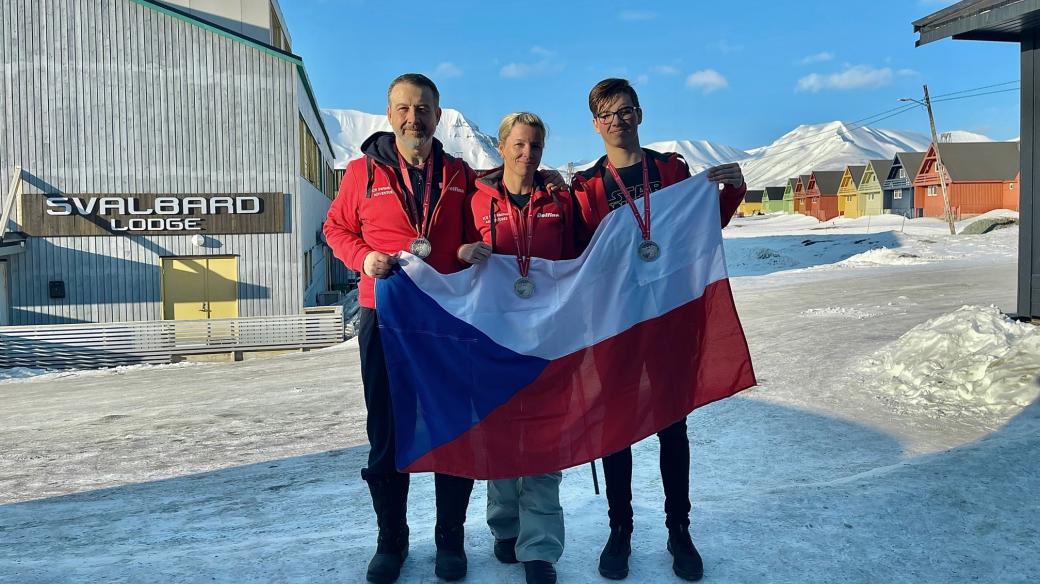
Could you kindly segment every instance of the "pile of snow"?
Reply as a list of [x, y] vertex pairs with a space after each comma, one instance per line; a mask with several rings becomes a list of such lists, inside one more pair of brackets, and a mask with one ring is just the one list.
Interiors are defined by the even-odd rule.
[[94, 369], [74, 369], [54, 370], [22, 367], [6, 369], [0, 369], [0, 384], [22, 381], [37, 382], [49, 381], [60, 378], [75, 377], [90, 377], [120, 375], [141, 371], [189, 367], [198, 364], [193, 362], [184, 361], [179, 363], [159, 364], [143, 364]]
[[768, 146], [749, 150], [750, 157], [742, 161], [741, 165], [750, 189], [785, 185], [789, 178], [809, 173], [815, 170], [841, 170], [851, 164], [861, 165], [872, 159], [892, 159], [897, 152], [926, 150], [930, 141], [927, 136], [913, 132], [886, 130], [867, 127], [855, 127], [840, 121], [823, 124], [802, 125], [781, 137]]
[[922, 323], [879, 351], [860, 369], [860, 373], [877, 382], [878, 389], [904, 403], [945, 412], [1007, 409], [1027, 406], [1040, 396], [1040, 327], [1011, 320], [994, 307], [964, 306], [958, 310]]
[[863, 267], [886, 266], [904, 266], [924, 264], [928, 262], [917, 255], [903, 251], [887, 248], [879, 248], [870, 250], [852, 256], [835, 264], [837, 267]]
[[0, 383], [11, 380], [23, 379], [37, 376], [45, 374], [49, 372], [48, 370], [44, 369], [21, 367], [16, 367], [14, 368], [0, 368]]
[[[501, 158], [497, 150], [497, 142], [493, 137], [483, 133], [458, 110], [443, 108], [441, 120], [435, 132], [435, 137], [442, 142], [446, 152], [462, 158], [475, 169], [488, 169], [501, 165]], [[322, 118], [330, 137], [336, 161], [336, 168], [345, 168], [349, 161], [362, 156], [360, 146], [369, 136], [378, 131], [392, 131], [385, 114], [373, 114], [347, 109], [323, 109]]]

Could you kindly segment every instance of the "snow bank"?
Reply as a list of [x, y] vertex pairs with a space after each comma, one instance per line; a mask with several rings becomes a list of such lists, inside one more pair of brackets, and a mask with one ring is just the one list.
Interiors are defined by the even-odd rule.
[[835, 264], [840, 267], [862, 267], [885, 266], [903, 266], [924, 264], [928, 262], [917, 255], [888, 248], [878, 248], [854, 255]]
[[198, 364], [186, 361], [177, 363], [155, 365], [151, 364], [144, 364], [95, 369], [77, 369], [55, 370], [28, 368], [22, 368], [0, 369], [0, 384], [11, 383], [18, 381], [29, 381], [34, 382], [51, 380], [59, 378], [116, 375], [122, 375], [137, 371], [189, 367]]
[[922, 323], [879, 351], [860, 369], [861, 373], [875, 380], [882, 392], [909, 404], [943, 410], [998, 410], [1029, 406], [1040, 394], [1040, 327], [1013, 321], [994, 307], [964, 306], [958, 310]]

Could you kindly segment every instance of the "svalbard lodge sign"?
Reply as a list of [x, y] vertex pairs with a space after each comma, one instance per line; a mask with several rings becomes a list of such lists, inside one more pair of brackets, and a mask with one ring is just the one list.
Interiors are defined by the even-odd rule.
[[280, 233], [284, 231], [284, 195], [280, 193], [250, 193], [240, 194], [22, 194], [21, 223], [24, 232], [31, 236], [171, 235], [199, 233], [224, 234]]

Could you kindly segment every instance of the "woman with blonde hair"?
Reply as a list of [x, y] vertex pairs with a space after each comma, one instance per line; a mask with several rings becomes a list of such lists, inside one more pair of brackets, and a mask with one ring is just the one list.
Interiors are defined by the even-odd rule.
[[[546, 134], [546, 126], [537, 115], [520, 111], [504, 117], [499, 128], [499, 150], [503, 159], [503, 165], [479, 177], [465, 207], [468, 243], [458, 249], [459, 259], [470, 264], [481, 263], [493, 253], [516, 256], [517, 277], [511, 290], [503, 291], [527, 299], [539, 293], [527, 273], [531, 258], [538, 257], [550, 260], [570, 259], [576, 256], [573, 223], [573, 202], [569, 190], [543, 185], [538, 175]], [[541, 475], [488, 481], [487, 521], [495, 538], [494, 555], [504, 563], [523, 562], [527, 584], [554, 584], [557, 579], [554, 565], [562, 554], [564, 545], [564, 518], [559, 499], [561, 471]]]

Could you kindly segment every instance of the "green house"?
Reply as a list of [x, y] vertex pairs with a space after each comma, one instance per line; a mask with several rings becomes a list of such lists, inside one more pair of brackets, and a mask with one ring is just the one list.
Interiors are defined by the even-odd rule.
[[881, 160], [870, 160], [865, 169], [858, 186], [858, 197], [859, 215], [879, 215], [883, 213], [883, 203], [884, 197], [882, 183], [887, 178], [893, 162], [890, 158]]
[[789, 178], [786, 184], [783, 197], [783, 210], [785, 213], [792, 214], [794, 213], [794, 195], [799, 177], [792, 177], [794, 178]]
[[762, 213], [771, 213], [784, 212], [784, 203], [785, 187], [776, 186], [774, 187], [766, 187], [763, 192], [761, 210]]

